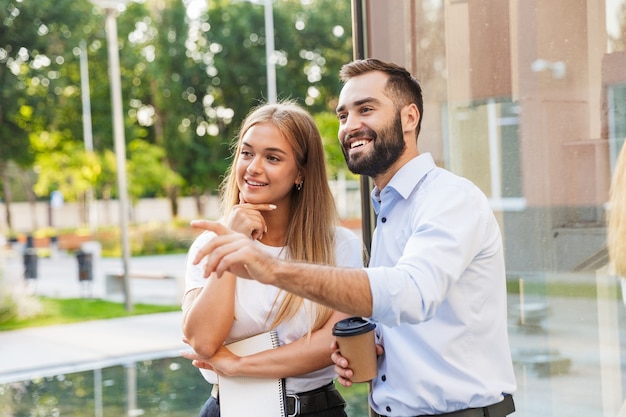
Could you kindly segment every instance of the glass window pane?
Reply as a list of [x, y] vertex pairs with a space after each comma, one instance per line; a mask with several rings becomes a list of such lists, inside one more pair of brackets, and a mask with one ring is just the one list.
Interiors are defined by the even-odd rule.
[[390, 0], [385, 2], [369, 1], [369, 26], [370, 56], [397, 62], [409, 68], [423, 84], [425, 107], [419, 151], [431, 152], [440, 165], [473, 181], [486, 193], [500, 222], [506, 253], [509, 312], [509, 334], [518, 384], [516, 417], [618, 416], [626, 389], [622, 368], [626, 365], [626, 312], [619, 280], [610, 274], [606, 240], [605, 210], [614, 162], [626, 137], [626, 0], [570, 0], [534, 1], [452, 0], [432, 1]]

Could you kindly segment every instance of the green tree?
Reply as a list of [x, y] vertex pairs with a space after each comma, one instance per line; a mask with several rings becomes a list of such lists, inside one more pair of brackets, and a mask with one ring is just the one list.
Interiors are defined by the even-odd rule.
[[[352, 51], [350, 31], [351, 23], [349, 2], [338, 2], [330, 0], [313, 0], [305, 4], [298, 0], [284, 0], [274, 2], [274, 38], [277, 93], [279, 97], [297, 99], [312, 112], [327, 111], [334, 106], [340, 85], [337, 75], [341, 66], [350, 60]], [[234, 109], [233, 126], [237, 126], [252, 106], [256, 105], [265, 99], [267, 90], [266, 69], [266, 49], [264, 9], [246, 2], [233, 2], [229, 0], [210, 1], [208, 16], [209, 29], [205, 33], [209, 50], [214, 53], [207, 71], [212, 78], [210, 94], [215, 107], [227, 104], [227, 108]]]
[[[87, 1], [80, 2], [89, 18], [82, 21], [84, 25], [78, 33], [66, 33], [69, 51], [54, 59], [60, 65], [56, 72], [44, 72], [54, 82], [42, 78], [41, 74], [34, 72], [26, 79], [28, 87], [27, 98], [33, 107], [31, 113], [37, 115], [37, 119], [31, 123], [31, 143], [38, 180], [35, 190], [39, 196], [47, 196], [52, 190], [59, 189], [67, 200], [84, 199], [86, 191], [96, 186], [96, 197], [107, 198], [117, 195], [115, 158], [110, 150], [113, 146], [107, 47], [104, 31], [105, 20], [101, 10]], [[141, 159], [142, 163], [128, 163], [129, 179], [141, 178], [146, 166], [157, 166], [164, 169], [153, 170], [152, 174], [159, 172], [162, 176], [150, 178], [154, 182], [162, 182], [161, 191], [155, 191], [152, 183], [150, 187], [141, 187], [146, 181], [139, 181], [129, 190], [134, 201], [145, 193], [163, 195], [162, 187], [181, 182], [173, 171], [165, 169], [162, 164], [164, 151], [152, 151], [142, 155], [129, 152], [132, 158]], [[80, 51], [79, 45], [84, 39], [88, 48], [90, 89], [94, 131], [93, 143], [96, 155], [84, 151], [81, 92], [81, 78], [79, 62]], [[124, 94], [132, 112], [134, 100], [131, 92], [136, 84], [132, 76], [138, 61], [137, 55], [126, 51], [132, 51], [128, 42], [121, 42], [122, 70], [124, 77]], [[148, 135], [148, 130], [139, 123], [132, 123], [132, 117], [126, 117], [126, 135], [128, 143]], [[136, 4], [131, 10], [146, 14], [144, 5]], [[128, 31], [120, 31], [122, 40], [129, 38]], [[158, 159], [147, 161], [148, 156], [158, 157]], [[66, 7], [70, 8], [70, 4], [60, 4]], [[53, 7], [47, 4], [43, 7]]]
[[[129, 122], [142, 133], [134, 135], [164, 149], [163, 164], [180, 175], [185, 180], [169, 183], [166, 192], [172, 203], [172, 212], [176, 216], [176, 199], [181, 192], [196, 196], [199, 207], [202, 194], [215, 191], [230, 161], [230, 144], [241, 121], [251, 108], [265, 100], [267, 88], [265, 56], [264, 8], [240, 1], [216, 0], [208, 3], [208, 10], [197, 19], [189, 19], [181, 0], [149, 1], [144, 3], [133, 3], [118, 17], [124, 90], [128, 105]], [[351, 51], [349, 5], [328, 0], [314, 0], [305, 5], [295, 0], [282, 0], [274, 3], [277, 79], [280, 96], [295, 98], [314, 112], [332, 107], [339, 88], [337, 73], [341, 65], [350, 59]]]
[[141, 139], [134, 139], [128, 144], [129, 156], [128, 168], [129, 174], [129, 194], [133, 197], [135, 202], [142, 196], [158, 196], [162, 194], [163, 189], [171, 189], [175, 187], [179, 187], [183, 182], [182, 177], [164, 164], [155, 163], [155, 161], [160, 161], [165, 159], [165, 152], [164, 148], [149, 143]]
[[219, 157], [228, 149], [220, 150], [220, 143], [214, 141], [210, 134], [211, 129], [203, 114], [204, 106], [202, 101], [209, 81], [204, 68], [201, 48], [194, 44], [192, 24], [187, 17], [185, 5], [179, 0], [168, 0], [161, 2], [149, 2], [142, 15], [138, 5], [134, 5], [123, 18], [135, 21], [134, 29], [129, 35], [130, 45], [140, 58], [134, 62], [131, 96], [135, 97], [132, 111], [136, 118], [136, 122], [148, 129], [147, 140], [163, 148], [162, 159], [163, 164], [180, 175], [175, 181], [164, 181], [166, 194], [170, 198], [173, 216], [177, 215], [177, 201], [181, 188], [186, 182], [195, 185], [192, 190], [203, 190], [217, 185], [214, 179], [226, 168]]
[[339, 122], [336, 114], [328, 112], [321, 112], [314, 116], [315, 121], [321, 134], [325, 152], [329, 178], [337, 178], [338, 172], [342, 171], [352, 178], [357, 178], [356, 174], [351, 174], [347, 169], [344, 156], [337, 136], [339, 126]]
[[[207, 124], [214, 138], [204, 154], [208, 159], [197, 159], [194, 168], [199, 164], [220, 167], [211, 177], [214, 181], [226, 166], [227, 144], [235, 137], [237, 128], [250, 109], [267, 99], [266, 46], [264, 8], [247, 2], [226, 0], [209, 1], [208, 12], [201, 24], [203, 39], [199, 43], [205, 52], [200, 55], [210, 82], [202, 100], [205, 106], [200, 121]], [[337, 75], [341, 66], [350, 60], [352, 52], [350, 31], [351, 21], [349, 2], [337, 2], [333, 0], [313, 0], [304, 4], [299, 0], [283, 0], [274, 2], [274, 33], [277, 94], [281, 98], [296, 99], [311, 112], [327, 111], [335, 106], [340, 84]], [[198, 152], [205, 144], [196, 143]]]
[[302, 99], [312, 113], [334, 111], [338, 94], [341, 86], [338, 75], [341, 66], [352, 59], [351, 14], [351, 1], [315, 0], [305, 3], [299, 0], [284, 0], [275, 3], [277, 26], [281, 30], [277, 32], [276, 48], [286, 55], [281, 61], [284, 65], [277, 71], [280, 90], [285, 94]]
[[[264, 20], [263, 7], [246, 2], [225, 0], [210, 1], [205, 15], [192, 19], [188, 17], [182, 0], [132, 1], [117, 17], [129, 176], [140, 183], [145, 179], [139, 170], [155, 164], [162, 168], [151, 171], [151, 184], [130, 187], [134, 199], [144, 195], [168, 195], [172, 202], [172, 212], [176, 215], [176, 199], [181, 193], [196, 196], [215, 191], [229, 162], [231, 142], [241, 121], [252, 107], [264, 101], [267, 89]], [[35, 166], [39, 179], [35, 189], [40, 198], [61, 187], [67, 200], [78, 199], [90, 180], [99, 199], [116, 195], [107, 47], [104, 12], [86, 0], [0, 0], [0, 82], [0, 131], [3, 143], [0, 153], [5, 202], [10, 199], [7, 163], [27, 169]], [[333, 107], [339, 87], [337, 75], [340, 65], [348, 61], [351, 55], [349, 4], [327, 0], [312, 0], [304, 4], [298, 0], [278, 0], [274, 4], [277, 81], [279, 96], [297, 99], [313, 113]], [[94, 155], [83, 152], [80, 58], [80, 42], [85, 41], [88, 56]], [[145, 153], [132, 151], [131, 144], [140, 144]], [[66, 152], [77, 153], [78, 158], [67, 158]], [[89, 168], [80, 167], [80, 160], [89, 162]]]
[[34, 188], [36, 195], [50, 195], [53, 191], [57, 190], [63, 194], [65, 201], [76, 201], [81, 199], [86, 191], [91, 188], [102, 171], [101, 163], [97, 155], [91, 152], [87, 152], [81, 144], [75, 141], [63, 140], [62, 134], [58, 132], [48, 132], [44, 131], [37, 134], [32, 134], [31, 142], [36, 153], [35, 169], [38, 174], [38, 180]]
[[0, 135], [2, 142], [0, 149], [0, 173], [3, 179], [3, 187], [2, 194], [5, 202], [7, 224], [11, 229], [10, 206], [12, 193], [9, 187], [11, 183], [8, 172], [9, 161], [23, 168], [29, 167], [34, 161], [34, 155], [30, 146], [29, 134], [42, 128], [45, 114], [49, 114], [57, 106], [49, 106], [50, 102], [68, 93], [66, 80], [59, 77], [61, 67], [72, 52], [72, 34], [83, 27], [88, 16], [86, 2], [67, 0], [0, 0], [0, 92]]

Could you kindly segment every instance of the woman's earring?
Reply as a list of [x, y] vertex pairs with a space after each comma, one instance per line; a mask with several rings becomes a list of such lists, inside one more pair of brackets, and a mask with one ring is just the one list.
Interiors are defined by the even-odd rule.
[[296, 188], [299, 192], [302, 189], [303, 185], [303, 181], [297, 184], [296, 183]]

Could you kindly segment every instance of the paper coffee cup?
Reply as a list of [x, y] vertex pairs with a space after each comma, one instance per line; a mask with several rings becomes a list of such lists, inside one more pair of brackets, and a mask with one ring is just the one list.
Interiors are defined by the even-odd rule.
[[333, 335], [336, 337], [341, 355], [348, 360], [348, 368], [353, 370], [352, 382], [364, 382], [372, 380], [377, 374], [377, 359], [375, 341], [375, 324], [369, 320], [359, 317], [350, 317], [336, 323], [333, 328]]

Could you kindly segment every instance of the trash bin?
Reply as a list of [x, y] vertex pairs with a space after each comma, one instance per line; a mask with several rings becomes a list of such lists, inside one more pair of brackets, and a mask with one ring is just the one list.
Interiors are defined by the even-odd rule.
[[50, 245], [49, 243], [50, 251], [50, 257], [52, 258], [56, 258], [58, 254], [58, 236], [54, 235], [50, 237]]
[[84, 251], [80, 249], [76, 254], [77, 259], [78, 263], [78, 273], [79, 281], [93, 281], [93, 263], [92, 254]]
[[36, 279], [38, 276], [37, 265], [38, 267], [38, 257], [37, 252], [34, 248], [30, 247], [25, 249], [23, 256], [24, 268], [24, 277], [27, 279]]
[[34, 239], [32, 235], [27, 235], [26, 240], [26, 248], [28, 248], [29, 249], [34, 248]]

